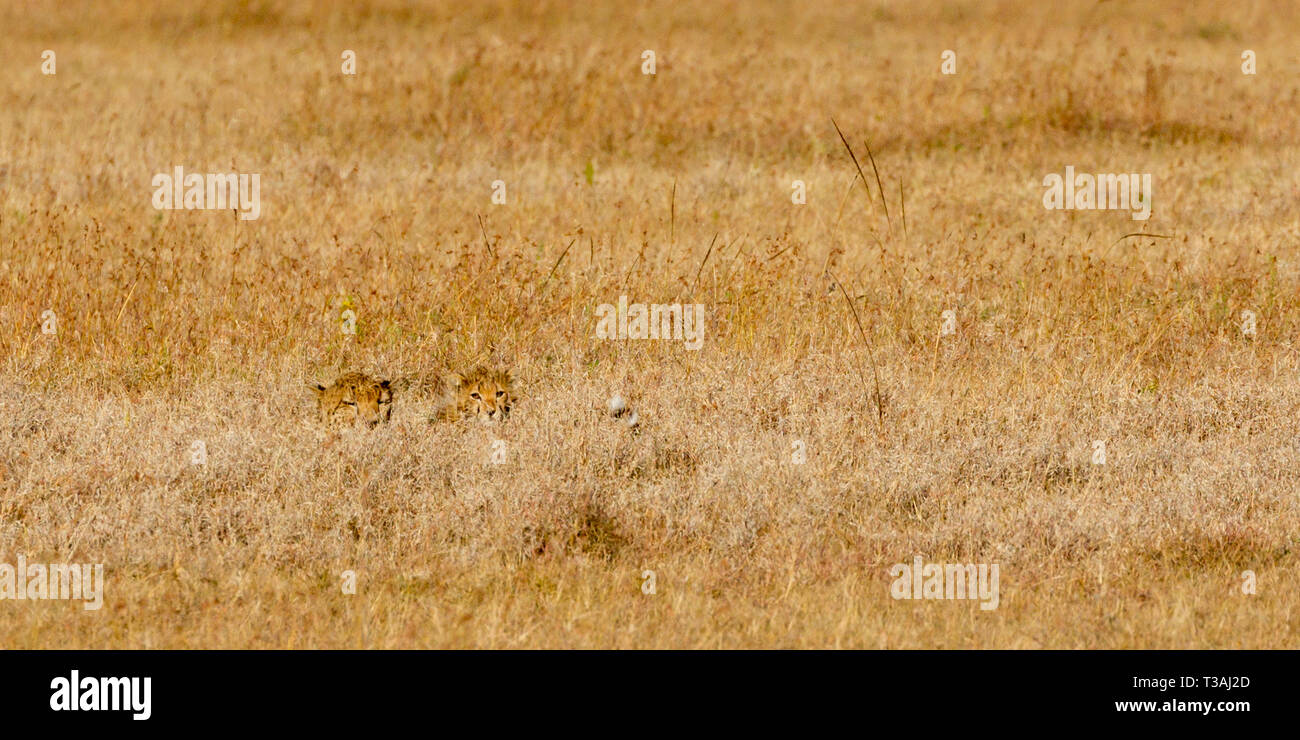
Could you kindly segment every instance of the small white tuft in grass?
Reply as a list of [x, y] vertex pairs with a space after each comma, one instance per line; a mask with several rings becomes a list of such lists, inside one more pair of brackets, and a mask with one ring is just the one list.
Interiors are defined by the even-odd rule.
[[627, 409], [626, 400], [620, 395], [616, 394], [609, 399], [608, 404], [609, 410], [611, 415], [617, 417], [621, 416]]
[[622, 419], [629, 428], [635, 427], [639, 421], [639, 417], [636, 411], [628, 406], [627, 401], [620, 395], [616, 394], [608, 400], [608, 408], [611, 416], [618, 419]]

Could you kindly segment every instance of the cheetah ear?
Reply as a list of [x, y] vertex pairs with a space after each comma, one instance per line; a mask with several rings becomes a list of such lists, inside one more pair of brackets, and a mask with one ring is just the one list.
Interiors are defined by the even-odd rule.
[[445, 381], [450, 388], [459, 388], [464, 385], [466, 378], [464, 374], [457, 372], [451, 372], [445, 375]]
[[318, 383], [314, 384], [310, 383], [306, 385], [310, 389], [318, 396], [326, 390], [326, 387]]

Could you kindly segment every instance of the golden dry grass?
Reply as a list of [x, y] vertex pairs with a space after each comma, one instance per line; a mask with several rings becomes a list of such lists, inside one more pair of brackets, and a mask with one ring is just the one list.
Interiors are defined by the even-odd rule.
[[[65, 602], [0, 602], [0, 646], [36, 647], [1300, 647], [1300, 446], [1298, 81], [1300, 12], [1285, 3], [807, 2], [750, 3], [262, 3], [0, 4], [0, 362], [0, 560], [104, 562], [109, 584], [100, 612]], [[504, 429], [424, 423], [436, 398], [427, 387], [399, 397], [390, 426], [333, 436], [315, 426], [307, 384], [349, 369], [422, 377], [483, 361], [513, 365], [522, 396]], [[1123, 212], [1044, 211], [1041, 179], [1064, 169], [1154, 174], [1154, 216], [1144, 225]], [[150, 178], [179, 164], [194, 172], [260, 172], [262, 219], [239, 222], [230, 212], [153, 210]], [[595, 309], [625, 294], [634, 302], [701, 302], [708, 316], [704, 346], [595, 339]], [[1001, 605], [890, 599], [888, 568], [920, 554], [929, 562], [1000, 563]], [[637, 435], [597, 411], [614, 392], [629, 396], [641, 417]], [[835, 117], [872, 181], [865, 191], [830, 121]], [[887, 220], [863, 145], [869, 138], [888, 198]], [[829, 274], [839, 276], [874, 346], [869, 347]], [[942, 50], [958, 52], [958, 75], [939, 75]], [[41, 50], [57, 51], [57, 75], [40, 74]], [[358, 75], [340, 74], [342, 50], [357, 51]], [[1260, 74], [1242, 75], [1240, 52], [1255, 50]], [[657, 51], [657, 75], [640, 74], [642, 50]], [[956, 335], [939, 336], [942, 311], [956, 311]], [[356, 337], [340, 334], [341, 311], [357, 313]], [[1091, 465], [1091, 441], [1106, 440], [1108, 463]], [[790, 203], [793, 179], [808, 183], [808, 204]], [[1242, 310], [1258, 314], [1256, 337], [1241, 334]], [[508, 204], [489, 202], [495, 179], [507, 182]], [[341, 593], [342, 571], [358, 573], [357, 595]], [[190, 464], [193, 441], [205, 442], [208, 464]], [[58, 316], [58, 334], [40, 333], [44, 310]], [[657, 594], [641, 593], [645, 569], [656, 571]], [[1258, 575], [1257, 595], [1242, 594], [1245, 570]], [[505, 441], [506, 463], [491, 464], [494, 439]], [[807, 464], [792, 464], [795, 440], [807, 446]], [[1117, 238], [1140, 229], [1174, 238]]]

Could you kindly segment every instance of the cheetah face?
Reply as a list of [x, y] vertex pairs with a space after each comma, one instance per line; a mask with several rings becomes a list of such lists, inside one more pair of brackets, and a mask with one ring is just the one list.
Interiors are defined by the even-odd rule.
[[512, 380], [509, 371], [500, 371], [477, 368], [467, 374], [452, 373], [448, 379], [456, 400], [456, 409], [460, 417], [474, 417], [482, 423], [498, 423], [507, 419], [513, 404]]
[[322, 422], [363, 423], [371, 428], [389, 420], [391, 416], [394, 390], [393, 384], [387, 380], [376, 379], [361, 373], [349, 373], [339, 377], [330, 387], [317, 384], [310, 386], [317, 396], [318, 412]]

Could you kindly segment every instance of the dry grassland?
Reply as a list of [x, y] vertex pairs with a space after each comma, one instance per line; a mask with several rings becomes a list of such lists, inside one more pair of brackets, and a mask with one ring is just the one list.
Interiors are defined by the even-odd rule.
[[[3, 2], [0, 29], [0, 560], [105, 563], [107, 582], [102, 610], [67, 601], [0, 601], [2, 647], [1300, 647], [1300, 250], [1300, 10], [1286, 2], [807, 2], [176, 3]], [[317, 426], [307, 384], [353, 369], [423, 381], [397, 399], [391, 424], [334, 434]], [[439, 372], [482, 362], [513, 366], [520, 397], [507, 425], [427, 424]], [[1082, 171], [1152, 173], [1155, 202], [1147, 223], [1120, 211], [1046, 211], [1042, 178], [1070, 165]], [[153, 209], [151, 178], [180, 164], [188, 171], [261, 173], [261, 218], [243, 222], [230, 211]], [[889, 568], [919, 555], [931, 563], [999, 563], [1000, 603], [891, 599]], [[596, 339], [596, 308], [626, 295], [631, 302], [703, 304], [705, 343]], [[616, 392], [628, 397], [641, 419], [635, 433], [599, 411]], [[831, 122], [834, 118], [863, 164], [865, 187]], [[944, 49], [957, 52], [957, 75], [939, 74]], [[1257, 53], [1258, 75], [1241, 73], [1243, 49]], [[343, 50], [356, 51], [357, 75], [341, 74]], [[57, 52], [57, 74], [41, 74], [44, 49]], [[656, 75], [640, 72], [645, 49], [656, 51]], [[792, 203], [792, 181], [806, 182], [807, 204]], [[492, 181], [505, 182], [507, 204], [492, 204]], [[355, 337], [340, 331], [345, 310], [356, 314]], [[1257, 315], [1256, 335], [1243, 334], [1243, 310]], [[346, 570], [358, 575], [355, 596], [340, 588]]]

